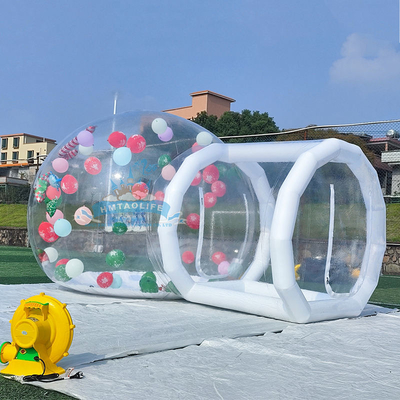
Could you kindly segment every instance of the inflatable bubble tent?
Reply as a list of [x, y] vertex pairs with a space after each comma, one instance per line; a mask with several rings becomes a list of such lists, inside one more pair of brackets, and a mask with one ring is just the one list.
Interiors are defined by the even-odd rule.
[[385, 205], [376, 172], [358, 147], [336, 139], [318, 141], [224, 144], [216, 136], [190, 121], [165, 113], [138, 112], [117, 115], [78, 129], [56, 147], [41, 166], [29, 200], [28, 223], [30, 242], [39, 263], [49, 278], [63, 286], [84, 292], [131, 297], [162, 298], [184, 298], [189, 301], [301, 323], [359, 315], [377, 285], [385, 246]]

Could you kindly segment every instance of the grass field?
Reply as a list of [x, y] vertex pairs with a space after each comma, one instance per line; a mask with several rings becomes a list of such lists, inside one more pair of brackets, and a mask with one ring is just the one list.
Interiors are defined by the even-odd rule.
[[[22, 248], [6, 246], [0, 246], [0, 284], [16, 284], [39, 283], [46, 283], [50, 281], [38, 265], [30, 248]], [[0, 377], [0, 399], [9, 400], [40, 400], [44, 399], [59, 400], [71, 399], [73, 398], [53, 391], [46, 390], [30, 385], [25, 385]], [[396, 308], [400, 308], [400, 277], [394, 276], [381, 276], [379, 284], [372, 296], [370, 302], [378, 305]], [[0, 338], [0, 343], [8, 340], [11, 338]]]

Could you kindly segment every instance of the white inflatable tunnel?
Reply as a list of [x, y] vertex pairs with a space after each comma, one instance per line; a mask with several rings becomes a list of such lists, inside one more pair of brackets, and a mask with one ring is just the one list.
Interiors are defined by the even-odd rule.
[[[158, 228], [158, 232], [164, 270], [184, 298], [189, 301], [299, 323], [304, 323], [359, 315], [368, 301], [378, 282], [382, 260], [386, 245], [385, 206], [377, 174], [359, 147], [336, 139], [328, 139], [320, 141], [284, 142], [240, 144], [212, 144], [186, 158], [166, 188], [164, 202], [168, 215], [162, 214]], [[213, 280], [195, 279], [182, 264], [176, 225], [165, 223], [170, 217], [180, 213], [185, 194], [199, 170], [215, 162], [235, 164], [250, 180], [258, 202], [259, 224], [258, 244], [252, 261], [238, 279]], [[309, 210], [323, 209], [326, 231], [324, 257], [313, 257], [312, 251], [307, 250], [308, 258], [302, 257], [299, 263], [298, 245], [293, 236], [299, 220], [299, 211], [304, 193], [319, 170], [328, 164], [346, 169], [353, 180], [346, 193], [350, 195], [353, 189], [360, 192], [360, 200], [356, 205], [347, 203], [344, 194], [339, 202], [335, 194], [341, 190], [340, 185], [331, 183], [331, 175], [324, 173], [323, 191], [329, 191], [329, 197], [325, 197], [325, 204], [306, 204]], [[356, 274], [352, 271], [345, 290], [335, 290], [333, 275], [339, 260], [347, 268], [356, 251], [360, 260]], [[306, 263], [319, 266], [321, 278], [318, 287], [300, 287], [296, 268], [305, 268]], [[278, 188], [270, 184], [264, 165], [273, 164], [278, 170], [283, 163], [291, 166]], [[363, 214], [361, 228], [352, 232], [345, 224], [359, 218], [352, 212], [362, 203]], [[261, 281], [271, 265], [273, 284]], [[339, 231], [342, 226], [353, 240], [344, 241]], [[316, 220], [308, 225], [317, 224], [321, 216], [315, 211]], [[355, 242], [363, 244], [356, 248]], [[308, 275], [313, 274], [309, 267]]]

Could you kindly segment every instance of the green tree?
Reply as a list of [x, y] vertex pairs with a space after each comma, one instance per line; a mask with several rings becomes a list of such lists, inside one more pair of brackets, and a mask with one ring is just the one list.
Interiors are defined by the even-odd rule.
[[[204, 111], [200, 113], [194, 118], [192, 120], [203, 127], [207, 129], [219, 137], [240, 136], [254, 135], [279, 132], [279, 129], [271, 117], [266, 112], [262, 113], [258, 111], [253, 112], [246, 109], [240, 113], [230, 111], [226, 112], [219, 118], [213, 115], [209, 115]], [[258, 138], [254, 137], [248, 138], [240, 138], [228, 139], [228, 143], [234, 143], [254, 141], [267, 141], [274, 140], [275, 136], [267, 136]]]

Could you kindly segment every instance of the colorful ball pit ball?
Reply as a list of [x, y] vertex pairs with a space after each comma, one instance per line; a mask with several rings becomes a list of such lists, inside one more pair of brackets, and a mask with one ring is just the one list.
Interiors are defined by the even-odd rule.
[[92, 221], [93, 217], [93, 215], [91, 211], [88, 207], [84, 206], [82, 206], [75, 211], [74, 215], [74, 219], [77, 224], [82, 226], [87, 225]]
[[171, 162], [171, 158], [170, 155], [166, 154], [162, 154], [158, 159], [158, 166], [161, 168], [165, 167], [167, 165]]
[[166, 121], [164, 119], [160, 118], [157, 118], [153, 120], [151, 126], [154, 133], [158, 135], [163, 134], [166, 130], [168, 126]]
[[173, 166], [169, 164], [163, 168], [161, 172], [161, 176], [166, 180], [168, 181], [172, 180], [172, 179], [175, 175], [176, 174], [176, 170]]
[[111, 286], [113, 282], [113, 275], [109, 272], [104, 272], [100, 274], [99, 275], [97, 279], [97, 284], [102, 288], [107, 288]]
[[55, 224], [55, 223], [58, 219], [62, 219], [64, 218], [64, 214], [59, 210], [57, 209], [53, 215], [54, 216], [50, 216], [48, 212], [46, 212], [46, 218], [49, 223], [53, 225]]
[[66, 273], [70, 278], [74, 278], [80, 275], [84, 270], [84, 265], [82, 261], [78, 259], [72, 259], [67, 262], [65, 269]]
[[226, 256], [225, 253], [221, 252], [214, 252], [212, 256], [212, 260], [215, 264], [219, 265], [222, 262], [226, 260]]
[[127, 142], [127, 146], [131, 151], [133, 153], [140, 153], [144, 151], [146, 147], [146, 141], [144, 137], [140, 135], [134, 135], [129, 138]]
[[196, 175], [191, 184], [191, 186], [196, 186], [200, 184], [202, 180], [202, 173], [199, 171]]
[[165, 197], [165, 194], [161, 191], [157, 191], [154, 196], [156, 197], [154, 198], [158, 201], [163, 201]]
[[62, 178], [61, 183], [61, 188], [64, 193], [68, 194], [72, 194], [78, 191], [78, 182], [75, 177], [74, 177], [71, 175], [66, 175]]
[[54, 227], [51, 223], [47, 222], [43, 222], [39, 225], [38, 230], [39, 235], [45, 242], [50, 243], [55, 242], [59, 237], [55, 232]]
[[121, 235], [127, 232], [127, 228], [128, 229], [126, 224], [122, 222], [115, 222], [112, 227], [113, 232], [118, 235]]
[[126, 136], [123, 132], [119, 131], [114, 131], [109, 135], [108, 140], [109, 144], [115, 148], [120, 148], [124, 146], [125, 146], [127, 141]]
[[86, 172], [92, 175], [96, 175], [100, 173], [102, 168], [102, 165], [99, 159], [95, 157], [89, 157], [84, 163], [84, 168]]
[[168, 127], [164, 133], [163, 134], [159, 134], [158, 137], [161, 141], [166, 142], [170, 141], [172, 139], [173, 135], [173, 133], [172, 129]]
[[211, 186], [211, 191], [218, 197], [223, 197], [226, 193], [226, 186], [224, 182], [220, 181], [215, 181]]
[[149, 190], [148, 186], [143, 182], [139, 182], [135, 184], [134, 184], [132, 188], [132, 194], [134, 198], [138, 200], [142, 200], [148, 196]]
[[124, 166], [130, 163], [130, 162], [132, 158], [132, 153], [130, 149], [126, 147], [122, 147], [115, 150], [112, 157], [114, 162], [118, 165], [120, 166]]
[[212, 184], [217, 181], [218, 181], [219, 177], [219, 172], [218, 168], [214, 165], [208, 165], [203, 171], [203, 180], [207, 183]]
[[51, 247], [48, 247], [44, 249], [44, 251], [47, 255], [49, 260], [51, 263], [55, 262], [58, 258], [58, 252], [55, 248]]
[[122, 285], [122, 280], [121, 276], [115, 273], [113, 273], [113, 280], [111, 285], [110, 288], [117, 289], [121, 287]]
[[201, 146], [206, 146], [212, 143], [213, 142], [213, 138], [211, 134], [209, 132], [203, 131], [196, 136], [196, 142]]
[[189, 251], [185, 251], [182, 255], [182, 261], [187, 264], [190, 264], [194, 262], [195, 258], [193, 252]]
[[52, 165], [55, 171], [59, 173], [64, 173], [68, 170], [69, 166], [69, 164], [67, 160], [63, 158], [56, 158], [56, 159], [52, 161]]
[[209, 192], [204, 194], [204, 207], [207, 208], [211, 208], [215, 206], [217, 202], [217, 198], [216, 194], [212, 192]]
[[48, 187], [46, 190], [46, 196], [51, 200], [55, 199], [56, 198], [60, 198], [61, 194], [61, 190], [56, 188], [52, 186], [48, 186]]
[[82, 130], [77, 136], [78, 143], [83, 146], [88, 147], [93, 146], [94, 142], [94, 138], [92, 133], [87, 130]]
[[71, 233], [72, 229], [71, 223], [68, 220], [64, 219], [59, 219], [55, 222], [54, 226], [54, 230], [56, 234], [60, 237], [65, 237], [69, 235]]
[[187, 225], [192, 229], [199, 229], [200, 223], [200, 217], [199, 215], [195, 213], [192, 213], [187, 216], [186, 221]]
[[122, 251], [118, 249], [115, 249], [111, 251], [106, 255], [106, 262], [109, 266], [114, 268], [116, 269], [122, 267], [125, 261], [125, 255]]
[[55, 267], [54, 276], [55, 280], [57, 281], [66, 282], [72, 279], [67, 275], [66, 270], [66, 263], [68, 262], [68, 259], [65, 263], [65, 264], [60, 264]]
[[219, 274], [223, 275], [227, 275], [229, 271], [229, 269], [230, 263], [227, 261], [222, 261], [218, 266], [218, 270]]
[[93, 153], [94, 147], [95, 146], [89, 146], [87, 147], [80, 145], [79, 144], [78, 149], [79, 153], [85, 156], [87, 156]]

